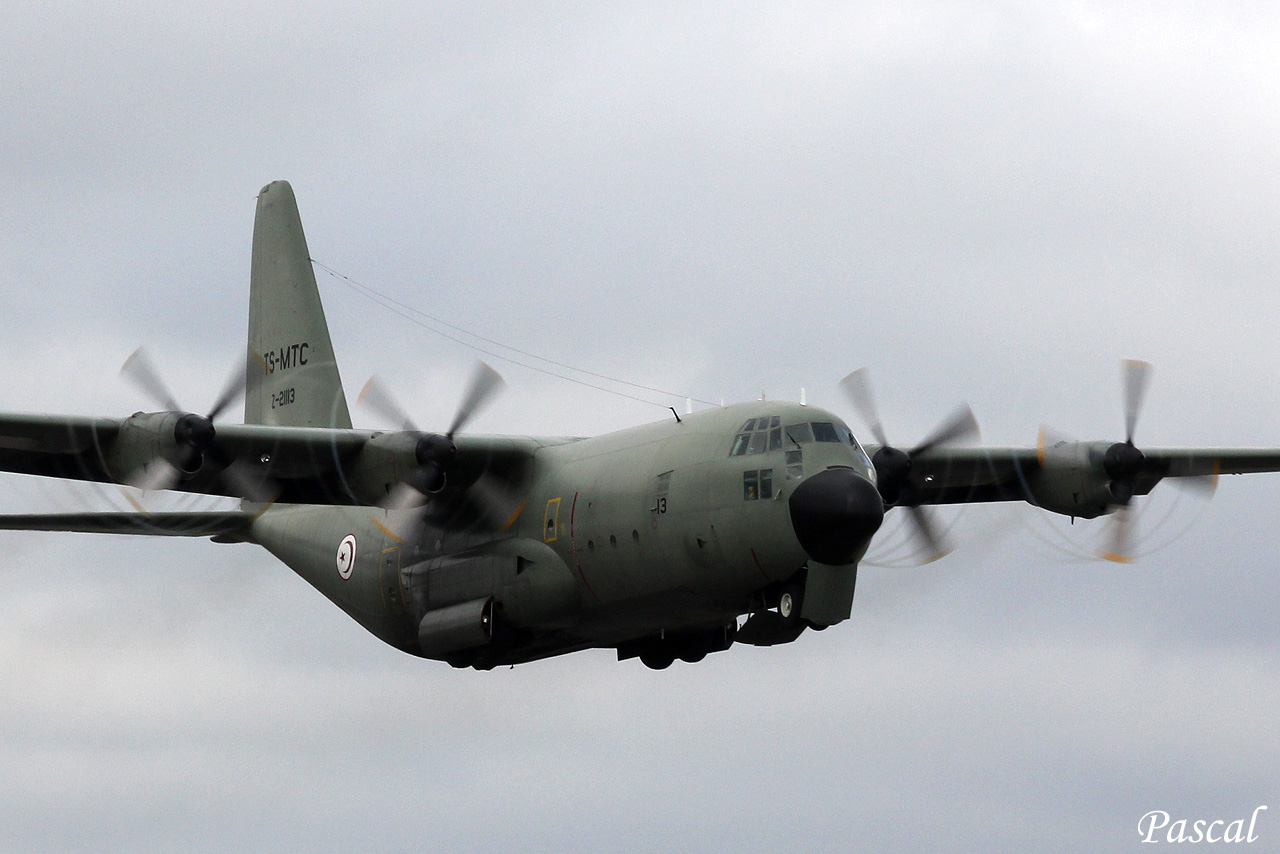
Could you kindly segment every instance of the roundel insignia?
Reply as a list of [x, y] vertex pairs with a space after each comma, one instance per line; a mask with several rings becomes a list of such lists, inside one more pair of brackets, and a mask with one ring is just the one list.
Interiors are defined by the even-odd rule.
[[356, 539], [354, 535], [348, 535], [339, 543], [336, 554], [336, 567], [340, 576], [345, 580], [350, 578], [354, 568], [356, 548]]

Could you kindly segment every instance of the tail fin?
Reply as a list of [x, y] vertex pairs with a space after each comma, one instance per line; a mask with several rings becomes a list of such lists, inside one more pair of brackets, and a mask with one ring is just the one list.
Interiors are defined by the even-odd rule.
[[276, 181], [263, 188], [258, 196], [251, 261], [245, 424], [350, 428], [351, 421], [294, 194], [288, 182]]

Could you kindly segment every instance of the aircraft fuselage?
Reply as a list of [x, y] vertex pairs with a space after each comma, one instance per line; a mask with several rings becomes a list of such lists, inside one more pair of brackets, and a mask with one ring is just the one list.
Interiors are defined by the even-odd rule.
[[[397, 537], [398, 513], [367, 507], [272, 507], [255, 524], [252, 536], [377, 636], [407, 652], [478, 666], [514, 663], [587, 647], [617, 647], [670, 633], [735, 630], [738, 616], [769, 607], [773, 593], [812, 561], [796, 534], [790, 498], [797, 487], [818, 473], [835, 468], [874, 482], [874, 468], [839, 418], [817, 407], [761, 401], [708, 410], [600, 436], [543, 447], [534, 457], [518, 513], [507, 529], [496, 534], [427, 525], [412, 542]], [[440, 636], [425, 634], [424, 616], [444, 613]], [[486, 642], [466, 646], [468, 629], [492, 634]], [[867, 532], [846, 570], [851, 574], [873, 531]]]

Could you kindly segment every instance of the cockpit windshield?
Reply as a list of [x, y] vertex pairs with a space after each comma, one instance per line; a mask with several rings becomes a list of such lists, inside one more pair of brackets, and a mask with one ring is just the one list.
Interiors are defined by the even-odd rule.
[[801, 445], [813, 442], [824, 443], [839, 443], [856, 447], [858, 444], [847, 426], [841, 422], [819, 421], [786, 426], [786, 433], [788, 442]]
[[780, 416], [767, 416], [749, 420], [744, 423], [735, 437], [730, 456], [754, 455], [783, 449], [784, 443], [789, 449], [812, 443], [836, 443], [861, 449], [848, 427], [841, 421], [818, 421], [788, 425], [783, 429]]
[[852, 447], [874, 479], [874, 464], [848, 427], [841, 420], [834, 421], [819, 421], [790, 425], [785, 428], [789, 456], [792, 452], [799, 458], [802, 446], [809, 443], [818, 443], [841, 444]]

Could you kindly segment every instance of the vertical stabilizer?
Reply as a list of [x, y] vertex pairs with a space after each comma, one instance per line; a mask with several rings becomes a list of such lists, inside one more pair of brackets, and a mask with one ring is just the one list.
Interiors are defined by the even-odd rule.
[[294, 194], [288, 182], [276, 181], [263, 188], [258, 197], [252, 245], [245, 423], [316, 427], [351, 428], [350, 417]]

